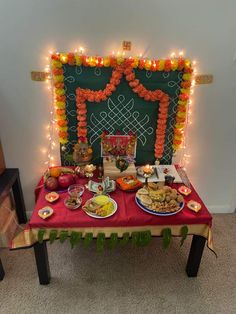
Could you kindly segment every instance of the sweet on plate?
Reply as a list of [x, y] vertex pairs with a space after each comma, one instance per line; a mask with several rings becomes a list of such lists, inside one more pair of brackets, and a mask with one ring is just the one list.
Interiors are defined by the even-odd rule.
[[91, 216], [96, 218], [96, 216], [105, 218], [106, 217], [111, 216], [115, 211], [114, 201], [107, 196], [103, 195], [99, 195], [99, 196], [94, 197], [86, 202], [84, 206], [83, 207], [84, 211], [90, 215]]

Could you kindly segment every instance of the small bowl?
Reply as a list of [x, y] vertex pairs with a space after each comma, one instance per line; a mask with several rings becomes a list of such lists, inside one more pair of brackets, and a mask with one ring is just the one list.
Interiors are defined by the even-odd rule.
[[82, 199], [79, 197], [75, 197], [75, 198], [70, 196], [68, 197], [64, 200], [65, 207], [66, 206], [68, 209], [73, 210], [74, 210], [80, 207], [82, 203]]
[[75, 198], [78, 197], [78, 198], [82, 196], [84, 192], [85, 189], [83, 185], [77, 184], [76, 184], [69, 186], [68, 191], [68, 192], [70, 196]]

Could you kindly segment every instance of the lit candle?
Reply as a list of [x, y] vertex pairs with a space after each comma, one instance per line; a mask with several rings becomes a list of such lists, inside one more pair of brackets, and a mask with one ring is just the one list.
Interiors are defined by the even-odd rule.
[[151, 174], [152, 172], [152, 168], [148, 163], [147, 165], [143, 167], [143, 170], [144, 174]]

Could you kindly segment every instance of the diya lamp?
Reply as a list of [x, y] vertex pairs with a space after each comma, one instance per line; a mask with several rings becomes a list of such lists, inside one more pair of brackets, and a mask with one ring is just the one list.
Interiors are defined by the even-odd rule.
[[193, 200], [191, 200], [187, 203], [187, 207], [191, 210], [195, 212], [196, 212], [200, 211], [201, 207], [201, 204]]
[[92, 164], [89, 164], [84, 167], [84, 172], [86, 177], [93, 177], [93, 172], [94, 172], [96, 168], [97, 167]]
[[178, 190], [181, 194], [187, 196], [192, 192], [191, 189], [186, 186], [183, 185], [179, 187]]
[[45, 198], [48, 202], [52, 203], [59, 199], [59, 194], [55, 192], [49, 192], [51, 193], [47, 193], [45, 196]]
[[147, 165], [143, 166], [142, 171], [143, 169], [143, 176], [145, 179], [145, 185], [149, 184], [148, 183], [148, 178], [152, 176], [154, 171], [152, 165], [151, 167], [148, 163]]

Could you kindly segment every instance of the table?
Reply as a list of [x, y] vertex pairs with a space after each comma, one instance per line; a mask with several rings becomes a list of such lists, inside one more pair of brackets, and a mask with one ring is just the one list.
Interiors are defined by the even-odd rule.
[[[11, 188], [12, 190], [15, 203], [16, 214], [17, 214], [19, 224], [23, 224], [27, 222], [26, 212], [24, 200], [23, 195], [18, 168], [7, 168], [0, 176], [0, 204], [4, 200], [7, 195], [9, 195]], [[4, 271], [2, 263], [0, 258], [0, 280], [3, 280], [5, 274]]]
[[[197, 213], [190, 211], [185, 204], [184, 210], [173, 216], [161, 217], [151, 215], [143, 211], [136, 205], [134, 197], [136, 193], [126, 193], [118, 189], [109, 195], [118, 203], [118, 210], [114, 216], [104, 219], [95, 219], [87, 216], [85, 212], [81, 210], [70, 211], [64, 205], [64, 200], [67, 195], [67, 192], [60, 193], [60, 198], [54, 205], [50, 205], [54, 209], [54, 214], [46, 220], [41, 219], [38, 215], [38, 210], [43, 207], [50, 204], [44, 199], [47, 192], [43, 186], [41, 181], [36, 189], [37, 193], [37, 199], [33, 213], [29, 223], [25, 230], [15, 238], [12, 244], [12, 249], [31, 247], [33, 246], [34, 250], [39, 279], [40, 284], [48, 284], [50, 281], [50, 273], [47, 250], [47, 242], [51, 230], [56, 230], [60, 231], [64, 230], [81, 232], [84, 238], [86, 233], [92, 232], [95, 239], [100, 232], [103, 232], [108, 239], [112, 233], [116, 232], [120, 238], [124, 232], [129, 232], [149, 230], [152, 236], [162, 236], [162, 232], [163, 228], [171, 228], [172, 236], [180, 236], [182, 227], [187, 225], [189, 230], [187, 234], [192, 235], [192, 242], [186, 267], [186, 272], [189, 277], [193, 277], [197, 276], [206, 240], [208, 240], [208, 247], [212, 249], [212, 236], [211, 231], [212, 217], [193, 187], [191, 195], [184, 198], [186, 203], [191, 199], [199, 202], [202, 206], [201, 212]], [[40, 244], [37, 239], [38, 230], [43, 228], [45, 230], [44, 241]], [[86, 190], [83, 196], [83, 203], [94, 195], [90, 191]], [[78, 179], [76, 183], [85, 184], [88, 179]], [[173, 185], [177, 188], [180, 185]]]

